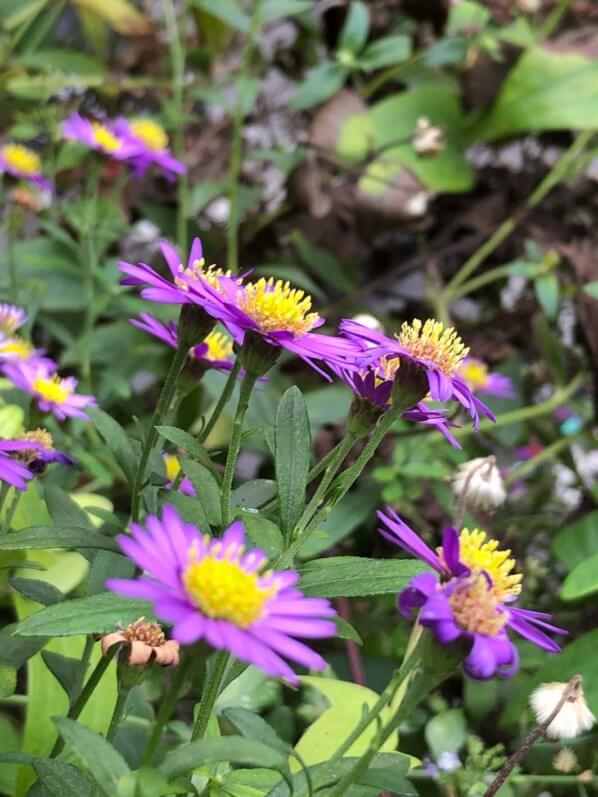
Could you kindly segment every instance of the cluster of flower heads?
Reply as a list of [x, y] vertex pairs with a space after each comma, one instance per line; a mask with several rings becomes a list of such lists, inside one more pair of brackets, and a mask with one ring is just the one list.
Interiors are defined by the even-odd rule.
[[[425, 387], [402, 415], [407, 420], [427, 424], [439, 429], [454, 446], [459, 445], [450, 432], [451, 423], [446, 416], [446, 408], [431, 408], [425, 400], [456, 401], [470, 414], [476, 429], [481, 415], [493, 419], [491, 411], [475, 394], [460, 370], [467, 364], [468, 351], [454, 329], [446, 329], [437, 321], [405, 323], [394, 339], [355, 321], [341, 321], [340, 335], [327, 335], [316, 331], [326, 322], [312, 307], [311, 297], [281, 280], [262, 278], [251, 280], [249, 274], [233, 275], [213, 265], [207, 265], [200, 240], [195, 238], [187, 263], [183, 263], [177, 250], [165, 241], [160, 246], [171, 276], [164, 277], [147, 264], [120, 263], [120, 269], [126, 275], [122, 284], [141, 287], [141, 297], [159, 303], [195, 305], [215, 322], [219, 322], [237, 345], [242, 346], [249, 337], [258, 338], [273, 349], [284, 349], [301, 358], [328, 380], [331, 371], [344, 381], [360, 400], [382, 412], [393, 404], [393, 387], [409, 366], [413, 366], [425, 376]], [[178, 339], [176, 324], [163, 325], [147, 313], [132, 323], [175, 347]], [[192, 349], [192, 357], [208, 360], [209, 366], [231, 370], [230, 349], [226, 348], [227, 356], [217, 356], [208, 339]], [[213, 338], [218, 354], [222, 354], [221, 337]]]
[[63, 134], [68, 139], [80, 142], [114, 160], [125, 162], [132, 167], [134, 175], [140, 177], [152, 164], [160, 168], [167, 179], [174, 179], [178, 174], [186, 173], [186, 166], [172, 155], [168, 147], [168, 136], [160, 124], [148, 117], [141, 117], [131, 120], [120, 117], [116, 119], [100, 121], [86, 118], [77, 113], [73, 113], [63, 123]]
[[73, 377], [62, 377], [57, 373], [58, 365], [41, 350], [33, 348], [26, 340], [14, 333], [27, 321], [24, 309], [8, 304], [0, 304], [0, 370], [16, 387], [33, 397], [42, 412], [50, 412], [61, 421], [69, 417], [88, 420], [85, 408], [95, 406], [95, 398], [90, 395], [76, 393], [77, 379]]
[[383, 525], [379, 531], [387, 539], [420, 559], [436, 572], [424, 572], [413, 578], [409, 586], [400, 593], [398, 605], [401, 613], [409, 619], [416, 610], [420, 625], [432, 630], [441, 644], [448, 644], [460, 639], [470, 646], [464, 664], [465, 673], [475, 679], [488, 679], [494, 676], [511, 677], [517, 672], [519, 664], [518, 651], [508, 634], [509, 629], [543, 649], [555, 653], [561, 649], [546, 633], [565, 634], [564, 630], [552, 624], [550, 614], [524, 609], [514, 605], [521, 591], [522, 576], [514, 572], [515, 564], [508, 550], [500, 550], [497, 541], [487, 538], [485, 531], [462, 529], [459, 534], [453, 527], [445, 530], [441, 547], [434, 551], [389, 507], [386, 514], [380, 511], [379, 517]]

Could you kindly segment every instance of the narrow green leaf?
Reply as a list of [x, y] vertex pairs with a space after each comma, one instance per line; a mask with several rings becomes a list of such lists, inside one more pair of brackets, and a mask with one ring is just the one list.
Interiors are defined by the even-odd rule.
[[89, 413], [93, 421], [95, 426], [113, 453], [129, 482], [132, 484], [135, 477], [135, 458], [131, 441], [124, 430], [111, 416], [99, 409], [91, 409]]
[[56, 526], [61, 526], [87, 528], [93, 531], [93, 526], [87, 513], [61, 488], [58, 485], [46, 484], [44, 494], [48, 510], [53, 521]]
[[559, 284], [557, 276], [553, 273], [549, 273], [538, 277], [535, 282], [535, 288], [537, 299], [549, 320], [554, 320], [557, 314], [559, 305]]
[[598, 509], [567, 525], [559, 531], [552, 543], [552, 550], [555, 556], [570, 570], [574, 568], [598, 553], [598, 536], [595, 531], [598, 526]]
[[168, 754], [159, 768], [163, 774], [172, 779], [190, 772], [206, 763], [223, 761], [224, 760], [243, 765], [269, 768], [283, 772], [287, 771], [287, 755], [277, 750], [273, 749], [262, 742], [238, 736], [228, 736], [216, 738], [208, 738], [182, 745]]
[[284, 541], [282, 533], [278, 526], [269, 519], [258, 513], [244, 511], [236, 512], [236, 518], [242, 521], [246, 529], [247, 535], [255, 547], [263, 549], [271, 561], [282, 553], [284, 545]]
[[389, 66], [406, 60], [411, 54], [411, 38], [405, 35], [394, 35], [381, 38], [369, 45], [364, 51], [359, 59], [359, 63], [362, 68], [366, 70], [373, 70]]
[[349, 597], [398, 593], [407, 586], [413, 577], [426, 570], [425, 566], [417, 561], [409, 559], [371, 559], [363, 557], [341, 556], [321, 559], [307, 563], [300, 568], [301, 578], [300, 587], [306, 595], [316, 597]]
[[220, 526], [221, 522], [221, 514], [220, 491], [218, 484], [212, 474], [207, 468], [191, 459], [186, 458], [181, 461], [181, 467], [186, 476], [188, 476], [196, 492], [196, 498], [201, 504], [205, 512], [209, 524], [213, 526]]
[[353, 0], [350, 5], [349, 10], [339, 37], [339, 50], [346, 50], [356, 55], [362, 48], [366, 41], [369, 33], [369, 12], [367, 6], [359, 0]]
[[62, 601], [65, 597], [63, 593], [51, 584], [40, 580], [16, 577], [12, 577], [9, 581], [10, 585], [18, 592], [28, 598], [45, 606], [48, 606]]
[[290, 535], [304, 507], [306, 486], [311, 456], [311, 432], [304, 398], [298, 387], [293, 386], [284, 393], [279, 404], [275, 424], [275, 459], [276, 477], [279, 499], [279, 507], [281, 526], [284, 535]]
[[324, 62], [310, 71], [298, 90], [290, 104], [291, 110], [305, 110], [326, 101], [341, 88], [345, 80], [345, 72], [337, 63]]
[[264, 0], [262, 7], [262, 19], [264, 24], [280, 18], [297, 15], [309, 11], [312, 7], [312, 0]]
[[16, 669], [10, 664], [4, 661], [0, 661], [0, 698], [4, 698], [8, 697], [14, 693], [16, 689], [16, 675], [17, 677]]
[[81, 663], [78, 659], [70, 657], [51, 651], [42, 651], [42, 657], [43, 661], [67, 694], [70, 700], [74, 698], [75, 687], [77, 686]]
[[113, 630], [121, 624], [128, 625], [143, 616], [149, 619], [153, 616], [151, 603], [129, 599], [112, 593], [105, 593], [83, 598], [66, 601], [43, 609], [27, 617], [18, 624], [13, 633], [20, 637], [65, 636], [106, 633]]
[[46, 643], [48, 639], [45, 635], [40, 637], [24, 639], [13, 635], [17, 628], [18, 623], [13, 623], [6, 626], [0, 630], [0, 661], [11, 664], [15, 669], [19, 669], [26, 661], [37, 653]]
[[240, 707], [232, 707], [224, 710], [223, 714], [237, 729], [241, 733], [243, 737], [255, 740], [264, 744], [273, 749], [278, 750], [283, 754], [288, 755], [290, 749], [290, 745], [281, 739], [270, 725], [259, 715]]
[[250, 509], [257, 510], [273, 499], [276, 495], [276, 484], [273, 480], [267, 479], [253, 479], [243, 484], [234, 491], [231, 498], [231, 505], [245, 510]]
[[193, 5], [199, 9], [215, 17], [230, 27], [245, 33], [249, 31], [250, 22], [249, 17], [245, 14], [240, 6], [233, 0], [192, 0]]
[[115, 551], [119, 550], [117, 543], [112, 539], [100, 533], [80, 527], [68, 527], [36, 526], [6, 535], [0, 541], [0, 550], [17, 550], [62, 548], [66, 549], [89, 548]]
[[85, 797], [90, 794], [92, 785], [88, 778], [78, 769], [71, 765], [58, 760], [37, 758], [33, 765], [40, 783], [46, 788], [48, 794], [54, 797]]
[[213, 471], [214, 471], [214, 465], [208, 453], [198, 440], [188, 433], [176, 427], [170, 426], [157, 426], [156, 428], [159, 434], [165, 439], [184, 451], [191, 457]]
[[121, 755], [105, 738], [80, 723], [65, 717], [54, 717], [53, 720], [65, 742], [69, 745], [102, 792], [107, 797], [114, 797], [118, 794], [117, 785], [120, 778], [129, 772], [129, 768]]
[[566, 601], [576, 600], [583, 597], [590, 595], [598, 591], [598, 553], [576, 566], [570, 574], [566, 577], [561, 590], [561, 598]]
[[598, 299], [598, 281], [593, 281], [585, 284], [582, 289], [587, 295], [594, 299]]

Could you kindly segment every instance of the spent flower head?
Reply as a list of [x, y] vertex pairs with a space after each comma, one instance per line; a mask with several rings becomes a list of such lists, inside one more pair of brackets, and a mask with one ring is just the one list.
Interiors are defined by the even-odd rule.
[[105, 583], [109, 589], [124, 595], [153, 602], [156, 616], [173, 625], [172, 636], [185, 646], [203, 639], [214, 648], [227, 650], [238, 658], [254, 665], [273, 677], [281, 677], [294, 684], [299, 681], [285, 658], [312, 669], [321, 670], [327, 666], [323, 658], [295, 637], [323, 638], [335, 635], [334, 610], [328, 600], [305, 597], [296, 587], [300, 575], [294, 571], [267, 571], [267, 555], [259, 549], [246, 549], [243, 523], [237, 521], [228, 527], [221, 538], [212, 539], [193, 525], [183, 521], [173, 506], [165, 506], [160, 517], [148, 516], [144, 527], [132, 523], [130, 535], [120, 535], [117, 539], [122, 551], [145, 572], [139, 579], [110, 579]]
[[18, 329], [25, 324], [27, 317], [25, 310], [12, 304], [6, 303], [0, 303], [0, 335], [10, 336]]
[[144, 666], [153, 661], [164, 667], [173, 667], [179, 665], [180, 645], [176, 640], [167, 640], [160, 624], [146, 621], [143, 617], [117, 631], [104, 635], [101, 640], [102, 652], [105, 656], [114, 645], [122, 645], [126, 651], [127, 663], [131, 666]]
[[539, 724], [543, 724], [547, 722], [556, 709], [568, 689], [569, 693], [562, 706], [554, 718], [549, 724], [546, 732], [548, 736], [554, 739], [566, 739], [573, 738], [592, 728], [596, 720], [586, 701], [580, 677], [578, 682], [572, 689], [569, 683], [554, 682], [541, 684], [530, 696], [530, 703]]
[[474, 458], [460, 465], [453, 479], [452, 485], [455, 495], [467, 505], [487, 511], [495, 510], [505, 503], [507, 495], [505, 486], [495, 456], [491, 455], [487, 457]]

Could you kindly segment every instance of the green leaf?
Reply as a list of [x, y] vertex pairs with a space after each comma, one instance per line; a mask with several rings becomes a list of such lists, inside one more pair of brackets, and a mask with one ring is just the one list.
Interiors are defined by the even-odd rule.
[[535, 290], [538, 301], [547, 317], [551, 320], [555, 319], [558, 312], [559, 304], [559, 282], [555, 273], [540, 275], [535, 281]]
[[347, 50], [355, 55], [361, 50], [367, 39], [369, 32], [369, 12], [366, 5], [358, 0], [353, 0], [350, 4], [349, 10], [339, 37], [339, 50]]
[[66, 717], [54, 717], [54, 722], [66, 744], [70, 746], [102, 792], [107, 797], [114, 797], [118, 794], [117, 787], [119, 779], [130, 771], [124, 759], [110, 743], [98, 733], [77, 722]]
[[36, 526], [6, 535], [0, 541], [0, 550], [54, 549], [58, 548], [69, 549], [85, 548], [100, 549], [111, 551], [119, 551], [118, 546], [114, 540], [100, 533], [79, 527]]
[[315, 560], [304, 565], [299, 569], [301, 574], [300, 588], [306, 595], [314, 597], [349, 597], [384, 594], [397, 594], [408, 585], [412, 578], [427, 569], [424, 565], [417, 561], [409, 559], [395, 559], [387, 560], [348, 556], [340, 556]]
[[97, 429], [114, 455], [116, 459], [126, 476], [130, 484], [133, 484], [135, 477], [136, 464], [131, 442], [124, 430], [111, 416], [99, 409], [90, 409], [89, 413]]
[[295, 229], [291, 234], [291, 242], [297, 253], [312, 273], [335, 290], [352, 290], [354, 286], [350, 265], [328, 250], [314, 246], [303, 234], [300, 230]]
[[188, 476], [191, 481], [196, 493], [196, 500], [200, 502], [204, 510], [208, 521], [211, 526], [220, 526], [221, 522], [221, 512], [220, 491], [219, 486], [211, 472], [202, 465], [188, 458], [181, 459], [181, 467], [186, 476]]
[[561, 589], [561, 598], [566, 601], [576, 600], [580, 598], [585, 597], [598, 591], [598, 553], [577, 565], [573, 570], [566, 578]]
[[87, 513], [61, 488], [57, 485], [49, 484], [45, 486], [44, 495], [48, 509], [53, 521], [56, 526], [67, 526], [94, 529]]
[[503, 83], [501, 91], [488, 116], [470, 130], [470, 140], [493, 140], [525, 131], [598, 129], [598, 62], [572, 52], [560, 53], [540, 47], [526, 49]]
[[234, 491], [231, 498], [231, 505], [246, 510], [257, 510], [271, 501], [276, 495], [276, 485], [275, 481], [267, 479], [253, 479], [243, 484]]
[[284, 393], [279, 404], [275, 424], [275, 464], [281, 526], [284, 536], [290, 536], [305, 504], [305, 494], [311, 455], [311, 432], [304, 398], [298, 387], [293, 386]]
[[228, 761], [246, 766], [264, 767], [270, 769], [286, 772], [287, 768], [287, 755], [268, 746], [262, 742], [238, 736], [227, 736], [216, 738], [208, 738], [182, 745], [167, 755], [159, 768], [166, 777], [172, 779], [193, 771], [200, 766], [211, 762]]
[[150, 619], [153, 615], [150, 603], [130, 599], [111, 593], [105, 593], [83, 598], [66, 601], [43, 609], [31, 615], [18, 623], [14, 631], [16, 635], [24, 637], [53, 636], [68, 636], [84, 634], [100, 634], [112, 631], [120, 625], [128, 625], [142, 616]]
[[30, 639], [20, 638], [13, 635], [17, 627], [18, 623], [13, 623], [0, 629], [0, 661], [5, 662], [12, 665], [15, 669], [19, 669], [28, 659], [38, 653], [48, 640], [46, 636]]
[[32, 600], [45, 606], [48, 606], [64, 600], [65, 596], [63, 593], [51, 584], [37, 579], [29, 579], [17, 577], [12, 577], [9, 581], [10, 585], [19, 593]]
[[304, 110], [324, 102], [343, 87], [345, 79], [345, 73], [342, 67], [335, 63], [324, 62], [308, 72], [307, 76], [301, 84], [290, 105], [291, 110]]
[[294, 16], [310, 10], [313, 7], [312, 0], [264, 0], [262, 7], [261, 17], [264, 24], [283, 17]]
[[214, 470], [214, 465], [207, 451], [197, 439], [183, 430], [176, 427], [168, 426], [157, 426], [156, 430], [162, 437], [184, 451], [191, 457], [209, 469]]
[[10, 696], [15, 692], [17, 680], [17, 671], [11, 664], [0, 660], [0, 699], [2, 699]]
[[590, 296], [592, 298], [598, 300], [598, 281], [593, 281], [585, 284], [582, 288], [583, 292]]
[[381, 38], [366, 47], [359, 59], [359, 63], [362, 69], [366, 70], [373, 70], [389, 66], [404, 61], [410, 57], [411, 53], [411, 38], [405, 35], [393, 35]]
[[284, 539], [280, 528], [269, 519], [258, 513], [248, 512], [236, 512], [236, 518], [242, 521], [245, 527], [248, 536], [254, 546], [263, 549], [271, 561], [282, 553], [284, 546]]
[[394, 795], [401, 795], [401, 797], [418, 797], [418, 792], [408, 779], [396, 774], [393, 769], [387, 768], [371, 767], [359, 780], [359, 784], [374, 787], [378, 790], [386, 790]]
[[464, 713], [461, 709], [450, 709], [440, 712], [430, 719], [426, 725], [425, 732], [425, 739], [435, 759], [436, 759], [444, 752], [457, 753], [464, 744], [467, 736], [467, 724]]
[[33, 765], [38, 777], [38, 781], [47, 789], [47, 794], [53, 797], [85, 797], [90, 794], [92, 785], [88, 778], [78, 769], [71, 765], [59, 760], [36, 758]]
[[62, 687], [68, 696], [70, 701], [74, 698], [81, 666], [81, 662], [77, 659], [54, 652], [50, 651], [43, 651], [41, 655], [44, 662], [50, 671]]
[[552, 544], [552, 550], [555, 556], [570, 570], [574, 568], [598, 553], [598, 537], [596, 530], [598, 523], [598, 510], [595, 510], [576, 521], [564, 527], [555, 537]]
[[175, 794], [186, 794], [188, 790], [181, 787], [172, 787], [162, 773], [155, 769], [142, 768], [134, 772], [129, 772], [119, 781], [118, 788], [119, 797], [170, 797]]
[[277, 750], [288, 756], [290, 745], [279, 737], [271, 726], [259, 715], [240, 707], [226, 708], [223, 713], [226, 718], [240, 732], [243, 737], [256, 740], [266, 745], [270, 748]]
[[184, 522], [192, 524], [196, 526], [204, 533], [210, 533], [211, 529], [206, 516], [205, 511], [200, 501], [193, 497], [185, 495], [171, 490], [164, 493], [164, 503], [174, 506], [176, 508]]
[[249, 32], [250, 20], [237, 3], [233, 0], [192, 0], [192, 4], [197, 8], [220, 20], [228, 26], [245, 33]]
[[300, 549], [299, 554], [302, 559], [312, 559], [345, 538], [372, 516], [374, 509], [379, 505], [379, 495], [369, 487], [363, 487], [349, 493], [337, 504], [326, 518]]

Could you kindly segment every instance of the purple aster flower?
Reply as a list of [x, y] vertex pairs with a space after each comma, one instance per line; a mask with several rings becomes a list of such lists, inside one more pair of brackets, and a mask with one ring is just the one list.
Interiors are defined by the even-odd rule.
[[0, 335], [11, 335], [25, 323], [28, 318], [24, 309], [8, 303], [0, 303]]
[[512, 381], [509, 377], [505, 376], [498, 372], [490, 372], [486, 363], [479, 359], [468, 356], [464, 358], [458, 370], [460, 378], [465, 382], [472, 392], [477, 392], [500, 398], [514, 398], [515, 392]]
[[7, 363], [24, 362], [43, 366], [51, 370], [55, 370], [57, 365], [49, 358], [44, 356], [45, 354], [44, 350], [34, 348], [26, 341], [16, 336], [10, 337], [4, 337], [0, 331], [0, 365]]
[[52, 435], [45, 429], [39, 427], [36, 431], [27, 432], [11, 441], [0, 441], [0, 447], [7, 451], [12, 450], [13, 459], [27, 468], [32, 475], [41, 475], [46, 469], [47, 465], [53, 462], [59, 462], [66, 465], [74, 464], [73, 460], [60, 451], [55, 450]]
[[453, 527], [445, 529], [441, 548], [434, 551], [389, 507], [388, 514], [377, 513], [384, 526], [378, 530], [384, 537], [423, 561], [437, 573], [424, 572], [412, 579], [409, 586], [400, 593], [398, 604], [400, 612], [409, 619], [417, 610], [419, 624], [432, 630], [441, 644], [447, 644], [462, 638], [472, 645], [464, 662], [464, 671], [472, 678], [487, 679], [497, 674], [501, 677], [511, 677], [516, 673], [519, 665], [517, 649], [508, 635], [509, 628], [543, 649], [553, 653], [559, 652], [560, 648], [545, 632], [565, 634], [564, 630], [551, 624], [549, 614], [518, 608], [513, 605], [520, 593], [522, 576], [512, 572], [516, 563], [509, 557], [510, 551], [499, 551], [496, 540], [488, 539], [484, 531], [463, 529], [459, 534]]
[[176, 180], [176, 175], [186, 173], [186, 166], [172, 155], [168, 148], [168, 137], [164, 129], [156, 122], [149, 118], [140, 118], [129, 121], [121, 117], [114, 122], [113, 128], [118, 137], [130, 143], [136, 152], [128, 159], [132, 166], [136, 176], [142, 176], [153, 163], [161, 169], [167, 180]]
[[53, 190], [53, 184], [42, 175], [41, 168], [41, 160], [38, 154], [32, 150], [22, 145], [13, 143], [8, 143], [0, 148], [0, 172], [5, 172], [17, 179], [22, 179], [30, 182], [46, 190]]
[[[136, 265], [121, 261], [119, 267], [127, 276], [120, 283], [126, 285], [144, 286], [140, 293], [143, 298], [162, 303], [179, 304], [188, 304], [193, 303], [201, 305], [212, 297], [212, 292], [208, 293], [208, 288], [217, 289], [219, 278], [225, 273], [213, 265], [206, 266], [201, 242], [199, 238], [195, 238], [192, 245], [186, 269], [183, 265], [179, 254], [175, 248], [166, 241], [161, 242], [160, 247], [171, 274], [171, 280], [161, 276], [151, 267], [142, 263]], [[210, 309], [205, 306], [206, 312], [210, 313]]]
[[[166, 475], [169, 481], [165, 488], [171, 490], [181, 469], [181, 464], [177, 455], [165, 452], [162, 452], [162, 457], [166, 471]], [[189, 478], [185, 477], [181, 482], [178, 489], [181, 493], [195, 498], [196, 492]]]
[[14, 487], [20, 490], [24, 490], [27, 482], [34, 476], [33, 472], [23, 463], [14, 458], [14, 454], [31, 448], [31, 444], [23, 441], [11, 440], [0, 440], [0, 481], [5, 482]]
[[53, 370], [42, 363], [33, 361], [5, 364], [3, 370], [4, 375], [17, 387], [34, 397], [40, 410], [44, 412], [51, 412], [60, 420], [64, 420], [68, 417], [78, 418], [89, 420], [88, 414], [84, 411], [83, 407], [96, 407], [96, 399], [90, 395], [75, 393], [78, 381], [73, 377], [60, 378]]
[[480, 413], [494, 421], [494, 416], [486, 405], [477, 398], [459, 375], [458, 370], [462, 361], [469, 351], [452, 328], [445, 329], [441, 323], [430, 319], [423, 324], [419, 319], [415, 319], [412, 324], [403, 323], [401, 330], [393, 340], [382, 333], [349, 320], [341, 321], [341, 331], [350, 339], [361, 345], [363, 351], [362, 366], [384, 357], [388, 360], [397, 359], [410, 362], [423, 369], [426, 375], [431, 399], [444, 402], [452, 399], [458, 401], [468, 412], [474, 421], [474, 429], [478, 427]]
[[134, 156], [137, 151], [136, 146], [119, 131], [113, 121], [102, 122], [86, 118], [75, 112], [63, 121], [62, 127], [65, 138], [83, 143], [91, 148], [117, 160], [126, 160]]
[[132, 523], [130, 536], [121, 535], [116, 539], [124, 553], [146, 572], [137, 580], [111, 579], [106, 582], [108, 589], [133, 598], [152, 601], [156, 616], [173, 625], [173, 637], [182, 644], [191, 644], [203, 639], [214, 648], [227, 650], [240, 659], [256, 666], [272, 677], [281, 677], [294, 685], [298, 679], [285, 658], [311, 669], [324, 670], [326, 663], [323, 658], [294, 637], [323, 638], [335, 635], [337, 629], [331, 619], [336, 613], [327, 599], [306, 598], [295, 586], [300, 576], [296, 571], [264, 572], [268, 556], [259, 549], [245, 550], [243, 524], [237, 520], [217, 540], [203, 534], [194, 526], [183, 522], [173, 506], [165, 506], [160, 517], [148, 516], [145, 529]]
[[[212, 331], [206, 337], [202, 343], [190, 349], [189, 356], [202, 363], [207, 367], [226, 372], [231, 371], [234, 363], [232, 343], [228, 337], [217, 331]], [[166, 343], [172, 348], [178, 348], [178, 331], [176, 323], [171, 321], [165, 326], [149, 313], [140, 313], [141, 321], [136, 319], [130, 319], [132, 324]]]

